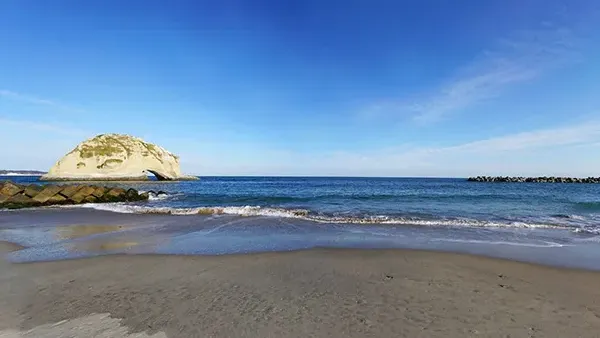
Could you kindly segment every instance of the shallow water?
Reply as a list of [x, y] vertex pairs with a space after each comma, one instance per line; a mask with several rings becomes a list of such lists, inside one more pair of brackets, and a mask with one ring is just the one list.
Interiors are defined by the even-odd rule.
[[[135, 204], [115, 204], [0, 212], [0, 240], [15, 242], [29, 248], [8, 255], [11, 260], [20, 262], [72, 258], [115, 253], [222, 254], [306, 249], [316, 247], [389, 248], [429, 249], [480, 254], [560, 266], [600, 269], [600, 206], [600, 185], [556, 184], [469, 183], [459, 179], [305, 178], [206, 178], [196, 182], [126, 184], [142, 190], [165, 191], [167, 195], [155, 196], [152, 201]], [[21, 182], [34, 181], [38, 178], [19, 178]]]
[[477, 254], [559, 266], [564, 266], [600, 270], [600, 249], [595, 237], [558, 229], [488, 228], [449, 228], [439, 227], [317, 223], [306, 220], [259, 216], [253, 217], [243, 217], [234, 215], [186, 216], [123, 214], [89, 209], [46, 209], [46, 210], [6, 212], [0, 218], [0, 239], [20, 244], [28, 248], [8, 254], [9, 259], [15, 262], [42, 261], [121, 253], [130, 254], [177, 254], [210, 255], [307, 249], [318, 247], [361, 248], [404, 248], [438, 250]]

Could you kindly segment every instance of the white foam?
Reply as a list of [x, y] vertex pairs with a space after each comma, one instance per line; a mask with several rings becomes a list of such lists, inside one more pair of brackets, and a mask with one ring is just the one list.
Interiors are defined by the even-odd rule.
[[600, 229], [596, 228], [578, 228], [573, 231], [573, 232], [578, 233], [589, 234], [596, 235], [600, 235]]
[[1, 176], [40, 176], [40, 174], [29, 174], [13, 172], [7, 172], [9, 173], [1, 174]]
[[544, 240], [543, 244], [529, 243], [521, 242], [499, 241], [492, 241], [468, 239], [452, 239], [440, 238], [436, 238], [431, 241], [446, 242], [462, 243], [473, 244], [480, 244], [503, 245], [513, 246], [536, 247], [544, 248], [549, 247], [562, 247], [566, 245], [558, 243], [545, 241]]
[[399, 225], [439, 226], [458, 227], [472, 227], [523, 228], [565, 228], [560, 226], [549, 224], [514, 222], [507, 223], [484, 221], [469, 219], [441, 219], [431, 220], [408, 218], [395, 218], [387, 216], [355, 217], [325, 216], [310, 214], [309, 210], [299, 209], [272, 208], [256, 206], [237, 206], [182, 208], [138, 206], [119, 203], [111, 203], [109, 204], [86, 204], [69, 207], [92, 208], [98, 210], [125, 213], [180, 215], [236, 215], [249, 217], [256, 216], [288, 218], [293, 218], [322, 223], [353, 224], [376, 224]]
[[149, 196], [148, 200], [151, 201], [156, 201], [165, 200], [173, 196], [166, 194], [154, 194], [150, 193]]

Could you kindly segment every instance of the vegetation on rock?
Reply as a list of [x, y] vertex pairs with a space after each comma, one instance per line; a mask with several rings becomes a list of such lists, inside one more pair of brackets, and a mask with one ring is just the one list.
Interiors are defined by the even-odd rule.
[[114, 134], [102, 134], [85, 141], [80, 144], [56, 163], [42, 179], [47, 180], [126, 180], [147, 180], [149, 172], [161, 180], [175, 180], [196, 179], [198, 178], [181, 175], [179, 164], [179, 158], [161, 147], [144, 141], [142, 139], [126, 135]]

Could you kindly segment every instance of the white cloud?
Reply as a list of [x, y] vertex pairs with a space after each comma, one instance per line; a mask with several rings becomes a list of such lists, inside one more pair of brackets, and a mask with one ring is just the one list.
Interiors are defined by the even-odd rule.
[[439, 90], [420, 102], [413, 103], [412, 110], [416, 113], [413, 118], [417, 122], [425, 123], [438, 121], [447, 114], [470, 106], [485, 100], [499, 96], [507, 87], [532, 80], [551, 70], [572, 60], [576, 59], [577, 55], [576, 49], [577, 39], [570, 30], [562, 28], [548, 27], [544, 29], [531, 31], [522, 31], [510, 38], [501, 40], [494, 49], [486, 51], [475, 61], [456, 79], [443, 86]]
[[441, 148], [448, 151], [481, 152], [493, 152], [527, 150], [542, 148], [557, 147], [571, 145], [575, 145], [592, 143], [600, 141], [600, 123], [593, 122], [589, 123], [558, 128], [525, 132], [499, 137], [476, 141], [453, 147]]
[[240, 145], [219, 143], [190, 144], [173, 147], [182, 151], [182, 171], [202, 175], [250, 175], [383, 176], [430, 176], [461, 177], [473, 175], [568, 175], [581, 176], [598, 175], [597, 170], [600, 166], [600, 157], [589, 155], [597, 153], [600, 149], [600, 120], [591, 120], [584, 123], [510, 134], [451, 145], [435, 147], [425, 147], [412, 144], [403, 144], [388, 149], [374, 148], [362, 151], [312, 152], [301, 153], [283, 149], [277, 149], [272, 145], [245, 145], [240, 156]]
[[[408, 144], [386, 149], [375, 148], [359, 152], [300, 153], [276, 148], [272, 145], [244, 144], [221, 142], [178, 142], [166, 140], [157, 141], [182, 156], [182, 171], [202, 175], [313, 175], [362, 176], [433, 176], [506, 175], [568, 175], [581, 176], [598, 175], [597, 170], [600, 166], [600, 157], [594, 156], [600, 149], [600, 121], [592, 120], [584, 123], [510, 134], [447, 146], [429, 147]], [[28, 169], [46, 169], [83, 139], [93, 134], [85, 131], [57, 125], [0, 119], [0, 144], [11, 145], [0, 147], [0, 156], [4, 167]]]
[[38, 131], [49, 132], [53, 134], [65, 135], [72, 136], [80, 136], [89, 135], [89, 133], [84, 130], [51, 124], [28, 121], [18, 120], [0, 119], [0, 129], [7, 130], [7, 128], [20, 128], [24, 133], [22, 134], [25, 136], [32, 136], [24, 132], [26, 131]]
[[509, 87], [530, 81], [564, 64], [578, 59], [577, 49], [579, 42], [575, 33], [565, 28], [556, 27], [546, 23], [538, 30], [520, 31], [510, 37], [498, 41], [493, 48], [483, 51], [469, 64], [456, 74], [454, 78], [447, 81], [438, 88], [415, 99], [401, 102], [394, 100], [376, 103], [366, 110], [366, 114], [410, 114], [414, 122], [423, 124], [437, 122], [449, 114], [499, 96]]
[[439, 147], [416, 147], [408, 148], [401, 146], [396, 149], [373, 150], [362, 152], [338, 152], [317, 156], [309, 154], [294, 154], [289, 156], [287, 161], [283, 162], [276, 158], [262, 159], [263, 165], [256, 164], [253, 172], [266, 172], [274, 165], [281, 170], [279, 174], [307, 175], [378, 176], [464, 176], [483, 174], [498, 175], [576, 175], [580, 176], [597, 175], [596, 168], [600, 167], [600, 158], [588, 155], [592, 149], [597, 149], [600, 141], [600, 122], [593, 121], [587, 123], [555, 128], [543, 129], [526, 132], [511, 134], [454, 145]]
[[18, 93], [13, 91], [0, 89], [0, 98], [4, 97], [5, 98], [29, 103], [33, 104], [53, 107], [63, 111], [72, 112], [84, 112], [84, 110], [76, 108], [71, 107], [58, 102], [52, 100], [44, 99], [29, 95]]

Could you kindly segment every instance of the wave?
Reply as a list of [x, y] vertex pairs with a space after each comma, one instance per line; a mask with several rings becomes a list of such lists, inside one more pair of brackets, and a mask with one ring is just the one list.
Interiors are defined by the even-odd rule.
[[533, 247], [541, 248], [554, 247], [563, 247], [567, 245], [559, 243], [548, 241], [542, 241], [542, 243], [521, 242], [507, 241], [478, 240], [472, 239], [463, 239], [441, 238], [435, 238], [431, 241], [444, 242], [462, 243], [473, 244], [479, 244], [502, 245], [514, 246]]
[[196, 207], [190, 208], [153, 207], [115, 203], [111, 204], [88, 204], [66, 207], [73, 208], [90, 208], [98, 210], [121, 213], [144, 214], [181, 215], [235, 215], [247, 217], [259, 216], [268, 217], [293, 218], [322, 223], [351, 224], [376, 224], [399, 225], [443, 226], [456, 227], [500, 227], [523, 228], [567, 228], [557, 225], [540, 223], [512, 222], [495, 222], [463, 218], [445, 219], [427, 219], [412, 217], [395, 217], [383, 215], [373, 216], [340, 216], [315, 214], [305, 209], [274, 208], [255, 206]]
[[593, 235], [600, 235], [600, 229], [598, 228], [578, 228], [573, 231], [576, 233]]
[[[179, 194], [171, 195], [161, 191], [157, 192], [152, 191], [148, 191], [148, 200], [151, 201], [156, 201], [165, 200], [173, 197], [178, 195]], [[144, 193], [147, 191], [139, 191], [139, 193]]]
[[589, 220], [589, 217], [586, 217], [582, 215], [568, 214], [556, 214], [549, 216], [551, 217], [559, 219], [566, 219], [582, 221]]

